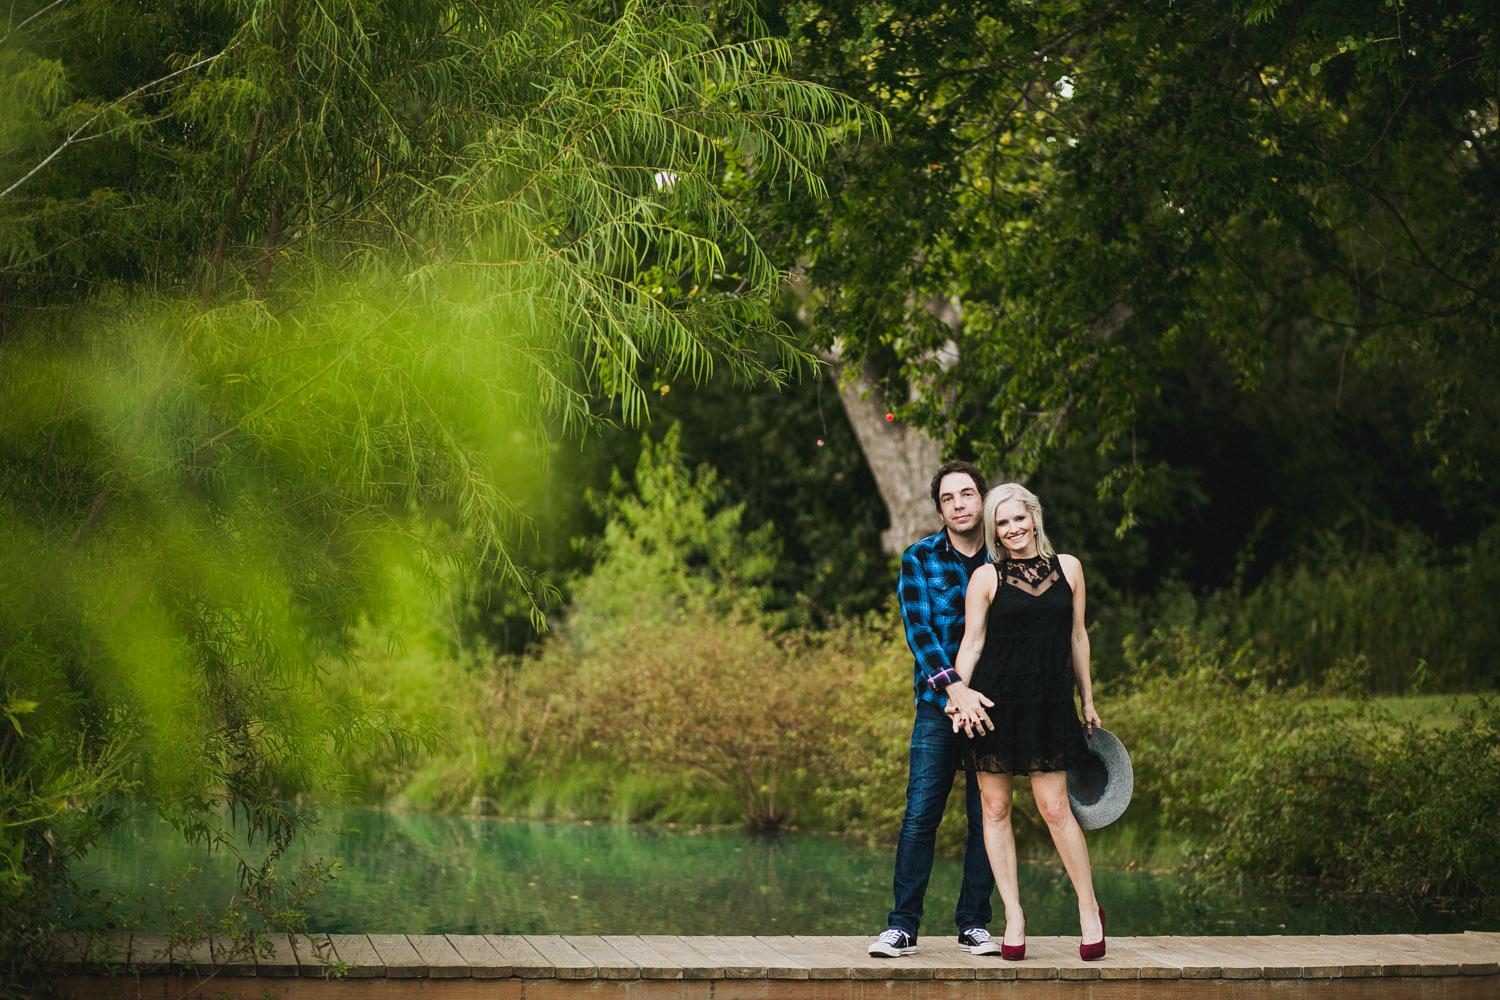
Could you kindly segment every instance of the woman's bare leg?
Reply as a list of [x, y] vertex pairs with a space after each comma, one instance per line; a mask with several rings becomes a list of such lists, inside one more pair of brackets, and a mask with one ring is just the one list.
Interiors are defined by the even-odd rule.
[[983, 812], [983, 833], [986, 850], [1005, 911], [1006, 924], [1002, 942], [1015, 946], [1025, 942], [1024, 917], [1019, 898], [1017, 862], [1011, 815], [1012, 805], [1012, 775], [977, 772]]
[[1066, 790], [1066, 772], [1035, 772], [1031, 776], [1032, 791], [1042, 817], [1048, 827], [1077, 895], [1083, 943], [1098, 942], [1103, 936], [1093, 884], [1088, 852], [1083, 833], [1072, 813]]

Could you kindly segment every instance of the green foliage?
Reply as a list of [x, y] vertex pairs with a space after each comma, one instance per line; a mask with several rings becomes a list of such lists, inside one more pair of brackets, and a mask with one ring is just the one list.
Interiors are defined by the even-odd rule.
[[1234, 587], [1199, 596], [1171, 584], [1147, 598], [1104, 606], [1096, 630], [1096, 672], [1106, 678], [1134, 676], [1143, 656], [1154, 659], [1163, 646], [1163, 636], [1191, 633], [1223, 641], [1270, 668], [1262, 680], [1275, 684], [1330, 684], [1348, 692], [1469, 691], [1493, 689], [1499, 681], [1500, 629], [1491, 610], [1500, 592], [1499, 529], [1492, 525], [1471, 545], [1444, 552], [1414, 530], [1390, 532], [1398, 542], [1382, 552], [1360, 555], [1345, 553], [1330, 535], [1328, 545], [1292, 568], [1279, 568], [1247, 590]]
[[609, 15], [590, 4], [380, 2], [327, 7], [275, 0], [215, 5], [22, 4], [9, 7], [0, 37], [0, 138], [0, 648], [5, 649], [3, 698], [18, 721], [0, 746], [5, 787], [0, 856], [52, 887], [88, 838], [56, 850], [55, 793], [138, 790], [189, 838], [229, 848], [228, 824], [250, 834], [241, 877], [253, 892], [308, 817], [287, 804], [299, 792], [340, 793], [340, 764], [408, 746], [401, 705], [383, 704], [342, 673], [358, 625], [401, 603], [411, 577], [457, 603], [485, 573], [539, 621], [551, 595], [516, 558], [530, 524], [523, 510], [552, 433], [589, 427], [609, 400], [631, 421], [645, 416], [644, 371], [697, 380], [719, 369], [775, 380], [804, 361], [770, 313], [781, 274], [715, 185], [723, 158], [742, 157], [761, 179], [817, 188], [816, 169], [832, 143], [871, 125], [871, 116], [831, 92], [785, 78], [786, 46], [767, 39], [720, 43], [721, 23], [690, 4], [633, 4]]
[[[405, 804], [559, 818], [734, 822], [758, 829], [775, 828], [812, 813], [820, 822], [859, 810], [828, 794], [869, 763], [859, 733], [846, 733], [834, 715], [881, 726], [891, 691], [883, 683], [904, 658], [885, 626], [845, 626], [822, 632], [781, 626], [758, 606], [775, 541], [766, 526], [748, 531], [741, 525], [741, 505], [727, 506], [712, 474], [702, 467], [691, 473], [681, 460], [675, 427], [658, 444], [644, 443], [630, 487], [617, 477], [615, 492], [600, 503], [609, 518], [591, 572], [574, 587], [567, 623], [526, 658], [485, 663], [482, 652], [456, 655], [418, 636], [400, 649], [384, 649], [374, 629], [363, 648], [357, 699], [364, 703], [411, 702], [432, 706], [427, 720], [450, 735], [443, 746], [407, 771], [384, 750], [352, 764], [360, 775], [388, 776], [365, 786], [373, 797], [396, 793]], [[869, 655], [876, 644], [881, 648], [876, 675]]]
[[1224, 823], [1222, 835], [1203, 862], [1210, 869], [1316, 879], [1359, 893], [1428, 905], [1450, 901], [1477, 901], [1489, 917], [1495, 915], [1494, 894], [1500, 886], [1500, 856], [1487, 816], [1500, 792], [1500, 715], [1493, 703], [1482, 701], [1451, 728], [1426, 729], [1413, 724], [1398, 724], [1372, 706], [1311, 707], [1286, 714], [1282, 734], [1266, 733], [1258, 753], [1247, 755], [1203, 804]]
[[1399, 718], [1376, 700], [1318, 698], [1318, 688], [1269, 688], [1265, 681], [1280, 672], [1278, 665], [1260, 658], [1249, 644], [1234, 648], [1180, 629], [1128, 650], [1132, 675], [1100, 694], [1107, 725], [1129, 745], [1137, 779], [1129, 817], [1152, 816], [1163, 833], [1196, 844], [1191, 867], [1211, 873], [1317, 880], [1337, 890], [1383, 897], [1412, 906], [1467, 904], [1494, 896], [1496, 849], [1483, 818], [1500, 792], [1500, 757], [1495, 706], [1483, 697], [1444, 722]]
[[767, 598], [765, 584], [778, 555], [773, 525], [764, 524], [748, 532], [742, 528], [743, 504], [726, 505], [716, 473], [706, 464], [689, 473], [680, 456], [680, 429], [674, 424], [656, 445], [644, 438], [629, 491], [616, 472], [609, 494], [596, 498], [596, 509], [606, 518], [602, 536], [595, 545], [594, 562], [586, 577], [574, 585], [566, 633], [585, 650], [613, 641], [613, 630], [629, 624], [756, 612]]
[[880, 551], [879, 532], [887, 513], [839, 400], [823, 373], [811, 372], [785, 386], [733, 386], [722, 380], [699, 387], [675, 386], [654, 405], [658, 421], [668, 417], [682, 426], [680, 447], [688, 464], [709, 463], [717, 472], [720, 483], [736, 504], [743, 504], [746, 524], [775, 526], [781, 549], [770, 570], [768, 603], [785, 621], [821, 626], [862, 616], [883, 607], [892, 593], [896, 571], [893, 562]]
[[[1320, 515], [1336, 507], [1355, 518], [1346, 537], [1387, 515], [1398, 524], [1431, 517], [1467, 534], [1494, 514], [1496, 328], [1500, 261], [1495, 248], [1497, 20], [1485, 0], [1363, 8], [1330, 1], [1238, 9], [1214, 2], [912, 3], [874, 5], [833, 1], [760, 5], [789, 36], [801, 72], [867, 100], [891, 122], [892, 143], [844, 148], [828, 199], [775, 203], [789, 249], [807, 268], [810, 337], [876, 363], [895, 385], [936, 376], [933, 390], [898, 414], [943, 435], [953, 452], [1014, 479], [1078, 457], [1067, 446], [1084, 443], [1097, 454], [1092, 484], [1115, 503], [1122, 531], [1144, 519], [1162, 524], [1160, 567], [1185, 549], [1178, 521], [1190, 521], [1196, 544], [1238, 546], [1269, 505], [1291, 520], [1305, 502], [1318, 511], [1275, 534], [1293, 549], [1312, 540]], [[955, 334], [932, 314], [934, 301], [961, 305], [960, 363], [939, 373], [938, 349]], [[1232, 513], [1198, 523], [1182, 475]]]
[[577, 673], [584, 725], [593, 741], [639, 769], [665, 764], [687, 769], [730, 791], [751, 830], [770, 830], [795, 822], [806, 800], [828, 781], [845, 741], [829, 738], [836, 731], [835, 717], [853, 708], [843, 691], [845, 680], [864, 669], [863, 655], [871, 640], [857, 631], [773, 633], [763, 624], [752, 621], [711, 621], [702, 618], [670, 625], [629, 627], [612, 648]]

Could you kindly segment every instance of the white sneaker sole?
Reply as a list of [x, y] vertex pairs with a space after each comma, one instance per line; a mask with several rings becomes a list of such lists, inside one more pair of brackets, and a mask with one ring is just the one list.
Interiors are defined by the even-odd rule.
[[885, 945], [872, 945], [868, 950], [868, 954], [873, 957], [900, 957], [913, 954], [917, 951], [917, 947], [898, 948]]
[[963, 945], [958, 946], [960, 951], [964, 951], [974, 955], [996, 955], [1001, 954], [1001, 949], [998, 943], [992, 941], [983, 944], [971, 946]]

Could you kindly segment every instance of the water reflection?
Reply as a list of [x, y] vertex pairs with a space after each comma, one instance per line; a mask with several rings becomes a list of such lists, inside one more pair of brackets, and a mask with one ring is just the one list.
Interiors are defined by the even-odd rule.
[[[883, 928], [890, 901], [890, 853], [827, 836], [800, 834], [771, 836], [395, 814], [372, 810], [329, 811], [323, 831], [307, 841], [299, 860], [343, 858], [341, 876], [308, 904], [309, 926], [315, 931], [432, 933], [873, 934]], [[1451, 931], [1481, 926], [1470, 916], [1320, 902], [1317, 896], [1186, 880], [1152, 872], [1096, 871], [1096, 891], [1109, 909], [1111, 930], [1121, 934], [1378, 933]], [[172, 897], [188, 911], [222, 909], [234, 887], [233, 867], [226, 857], [183, 845], [171, 828], [148, 816], [133, 819], [81, 865], [85, 886], [156, 898], [172, 873], [190, 865], [201, 870], [194, 885]], [[1076, 935], [1076, 905], [1062, 867], [1037, 864], [1022, 866], [1022, 890], [1033, 935]], [[940, 858], [934, 868], [924, 932], [951, 935], [951, 910], [961, 874], [957, 862]]]

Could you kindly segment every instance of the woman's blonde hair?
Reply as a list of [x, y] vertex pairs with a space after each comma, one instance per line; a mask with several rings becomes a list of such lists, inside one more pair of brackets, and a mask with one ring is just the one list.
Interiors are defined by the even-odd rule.
[[994, 563], [1010, 557], [999, 545], [995, 525], [995, 512], [999, 505], [1012, 500], [1020, 500], [1032, 518], [1038, 553], [1044, 556], [1054, 556], [1054, 550], [1045, 532], [1042, 507], [1037, 497], [1030, 491], [1018, 483], [1004, 483], [993, 488], [987, 493], [983, 503], [982, 514], [985, 544], [989, 558]]

